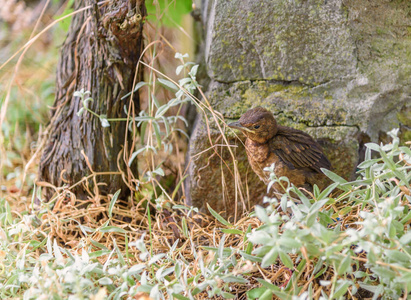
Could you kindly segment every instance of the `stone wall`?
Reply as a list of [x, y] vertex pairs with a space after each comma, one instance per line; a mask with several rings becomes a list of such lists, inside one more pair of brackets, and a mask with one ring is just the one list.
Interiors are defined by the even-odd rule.
[[[334, 171], [346, 178], [352, 178], [360, 158], [364, 142], [383, 140], [386, 132], [400, 126], [403, 139], [411, 139], [411, 1], [363, 0], [218, 0], [204, 0], [201, 9], [205, 34], [204, 47], [204, 62], [210, 81], [207, 90], [207, 96], [214, 109], [221, 113], [228, 121], [237, 119], [251, 107], [262, 106], [272, 111], [280, 124], [304, 130], [320, 142], [333, 165]], [[248, 206], [261, 202], [265, 187], [252, 172], [248, 165], [243, 145], [229, 131], [230, 143], [239, 145], [234, 150], [241, 179], [235, 179], [231, 156], [223, 146], [210, 147], [209, 138], [221, 145], [221, 135], [210, 117], [210, 125], [208, 129], [203, 115], [199, 115], [191, 140], [190, 151], [191, 162], [189, 184], [192, 205], [204, 209], [207, 202], [217, 210], [223, 210], [232, 216], [234, 211], [241, 212], [245, 202]]]

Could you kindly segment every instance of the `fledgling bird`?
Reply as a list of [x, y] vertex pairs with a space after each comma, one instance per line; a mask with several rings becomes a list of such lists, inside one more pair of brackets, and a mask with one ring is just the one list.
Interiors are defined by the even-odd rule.
[[[247, 137], [245, 144], [247, 154], [249, 162], [253, 170], [259, 177], [263, 181], [267, 184], [270, 182], [269, 173], [262, 170], [275, 162], [275, 167], [274, 171], [277, 177], [286, 176], [296, 187], [302, 187], [311, 192], [315, 183], [320, 189], [324, 188], [328, 181], [325, 175], [321, 172], [321, 168], [331, 169], [331, 164], [325, 155], [321, 147], [310, 135], [299, 130], [284, 126], [278, 125], [273, 114], [264, 108], [260, 107], [256, 107], [247, 111], [238, 121], [228, 124], [229, 127], [241, 130], [243, 134]], [[274, 184], [274, 189], [280, 193], [285, 193], [279, 184]]]

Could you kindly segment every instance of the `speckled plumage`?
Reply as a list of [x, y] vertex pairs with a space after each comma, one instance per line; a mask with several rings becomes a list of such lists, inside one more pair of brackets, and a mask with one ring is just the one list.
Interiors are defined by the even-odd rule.
[[[275, 167], [274, 171], [277, 177], [286, 176], [292, 183], [298, 187], [303, 187], [308, 190], [312, 190], [312, 186], [316, 184], [323, 189], [327, 181], [325, 175], [321, 172], [321, 168], [330, 169], [331, 164], [323, 152], [321, 147], [310, 135], [299, 130], [284, 126], [278, 125], [272, 113], [261, 107], [251, 109], [241, 116], [238, 122], [229, 124], [230, 127], [241, 130], [247, 137], [245, 145], [249, 162], [254, 172], [266, 183], [270, 182], [268, 172], [263, 171], [264, 168], [270, 166], [275, 162]], [[274, 189], [278, 192], [282, 192], [280, 185], [274, 185]]]

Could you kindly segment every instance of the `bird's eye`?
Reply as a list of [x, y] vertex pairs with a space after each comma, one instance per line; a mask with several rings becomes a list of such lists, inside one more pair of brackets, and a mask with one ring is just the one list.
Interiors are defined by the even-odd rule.
[[255, 124], [254, 129], [259, 129], [260, 127], [260, 125], [256, 125]]

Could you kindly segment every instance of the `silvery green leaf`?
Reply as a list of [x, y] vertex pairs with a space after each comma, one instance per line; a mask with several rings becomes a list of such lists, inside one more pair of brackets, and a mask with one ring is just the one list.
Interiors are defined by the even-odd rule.
[[337, 287], [333, 295], [333, 299], [337, 299], [342, 296], [347, 292], [349, 286], [353, 284], [353, 283], [347, 280], [339, 280]]
[[168, 119], [163, 116], [160, 118], [162, 119], [165, 126], [166, 132], [166, 133], [167, 138], [170, 134], [170, 125], [168, 121]]
[[162, 168], [158, 168], [152, 172], [160, 176], [165, 176], [165, 174]]
[[179, 261], [177, 261], [177, 263], [175, 265], [175, 276], [177, 279], [180, 278], [181, 274], [181, 264], [183, 264]]
[[161, 259], [166, 255], [163, 253], [159, 253], [161, 254], [154, 255], [150, 260], [148, 263], [150, 265], [155, 263], [159, 260]]
[[380, 151], [380, 146], [378, 144], [374, 143], [366, 143], [365, 146], [370, 149], [375, 151], [378, 152]]
[[137, 121], [147, 121], [152, 120], [155, 118], [148, 116], [138, 116], [140, 117], [135, 117], [134, 120]]
[[287, 211], [288, 196], [287, 194], [283, 194], [281, 198], [280, 204], [281, 206], [282, 211], [285, 212]]
[[180, 89], [174, 84], [174, 83], [169, 80], [160, 78], [158, 78], [158, 80], [163, 86], [172, 91], [176, 91]]
[[83, 101], [83, 106], [88, 107], [88, 103], [90, 102], [94, 102], [94, 100], [90, 97], [89, 97]]
[[311, 213], [316, 212], [324, 206], [328, 201], [328, 199], [327, 198], [316, 202], [311, 206], [310, 211]]
[[158, 284], [156, 285], [151, 289], [150, 294], [149, 296], [155, 300], [158, 299], [160, 299], [159, 285]]
[[262, 258], [252, 255], [245, 253], [247, 252], [240, 251], [239, 252], [243, 258], [252, 262], [257, 262], [261, 263], [262, 262]]
[[393, 150], [394, 145], [392, 144], [387, 144], [385, 145], [384, 145], [380, 147], [382, 151], [388, 152], [389, 151]]
[[[149, 85], [149, 83], [145, 82], [141, 82], [137, 83], [134, 89], [134, 93], [140, 89], [142, 87], [146, 85]], [[133, 93], [131, 92], [128, 93], [121, 98], [121, 100], [123, 100], [130, 96]]]
[[351, 258], [348, 254], [342, 261], [339, 267], [338, 268], [338, 275], [341, 275], [349, 271], [350, 270], [351, 262]]
[[268, 185], [267, 186], [267, 194], [269, 192], [272, 186], [275, 182], [274, 181], [270, 181]]
[[146, 268], [146, 264], [136, 264], [129, 268], [128, 273], [129, 275], [133, 275], [140, 274], [142, 270], [144, 270]]
[[373, 285], [365, 284], [360, 281], [358, 282], [360, 286], [360, 287], [375, 294], [379, 288], [379, 285]]
[[266, 210], [262, 207], [258, 205], [256, 206], [255, 207], [255, 213], [258, 218], [264, 223], [268, 223], [269, 221], [269, 219]]
[[179, 65], [176, 69], [176, 75], [179, 75], [183, 69], [184, 67], [184, 65]]
[[51, 254], [47, 253], [44, 253], [40, 255], [39, 260], [40, 261], [48, 261], [54, 258]]
[[409, 245], [411, 242], [411, 231], [408, 232], [401, 237], [400, 240], [399, 240], [402, 245]]
[[330, 185], [321, 192], [318, 198], [318, 200], [320, 200], [328, 196], [339, 184], [340, 183], [335, 182], [334, 183]]
[[189, 56], [187, 53], [183, 54], [182, 54], [178, 52], [175, 54], [175, 58], [179, 59], [188, 58]]
[[54, 239], [53, 244], [54, 255], [56, 259], [57, 264], [62, 265], [64, 265], [64, 259], [59, 248], [58, 244], [56, 239]]
[[88, 254], [86, 250], [83, 248], [82, 251], [82, 259], [83, 263], [88, 264], [90, 259]]
[[224, 299], [232, 299], [236, 298], [236, 296], [230, 293], [226, 292], [222, 292], [221, 295]]
[[104, 285], [110, 285], [114, 282], [110, 279], [111, 278], [105, 277], [99, 279], [99, 284]]
[[232, 225], [227, 221], [219, 214], [210, 207], [208, 203], [207, 202], [207, 207], [211, 214], [221, 223], [227, 226], [232, 227]]
[[160, 148], [162, 144], [161, 135], [160, 127], [158, 123], [155, 121], [153, 121], [152, 124], [154, 129], [155, 135], [157, 142], [157, 148]]
[[265, 255], [264, 256], [261, 263], [261, 267], [264, 268], [268, 267], [275, 263], [275, 262], [277, 259], [279, 252], [278, 254], [278, 249], [275, 247], [274, 247]]
[[[259, 299], [267, 289], [262, 287], [257, 287], [259, 288], [254, 288], [248, 291], [247, 292], [247, 296], [249, 300]], [[269, 298], [272, 299], [272, 298], [273, 297]], [[271, 292], [270, 293], [271, 295]]]
[[112, 232], [123, 233], [127, 233], [127, 231], [122, 228], [115, 226], [104, 226], [99, 229], [99, 231], [105, 233]]
[[320, 280], [320, 282], [319, 282], [321, 286], [329, 286], [331, 283], [331, 281], [327, 280]]
[[184, 216], [181, 221], [182, 233], [183, 231], [184, 236], [188, 238], [189, 236], [189, 232], [187, 224], [186, 219]]
[[254, 244], [260, 244], [264, 245], [271, 244], [273, 241], [272, 237], [266, 232], [264, 231], [254, 231], [256, 232], [252, 232], [248, 237], [249, 240]]
[[218, 249], [218, 256], [220, 259], [224, 259], [223, 258], [224, 245], [226, 236], [224, 233], [223, 236], [221, 238]]
[[288, 254], [283, 251], [280, 250], [279, 252], [280, 258], [283, 264], [287, 267], [291, 269], [293, 269], [294, 266], [292, 261]]
[[100, 119], [102, 127], [110, 127], [110, 125], [107, 119], [107, 116], [105, 115], [100, 115], [99, 119]]
[[84, 275], [85, 274], [93, 271], [99, 264], [100, 263], [94, 263], [92, 264], [88, 264], [83, 268], [80, 270], [80, 275]]
[[310, 208], [311, 206], [310, 200], [297, 188], [296, 188], [292, 190], [294, 191], [293, 192], [297, 194], [299, 199], [300, 199], [306, 208]]
[[299, 249], [301, 246], [301, 242], [300, 242], [294, 238], [284, 236], [283, 234], [280, 239], [279, 245], [286, 247], [290, 249]]
[[409, 255], [406, 254], [397, 250], [386, 250], [384, 253], [390, 258], [395, 261], [399, 263], [410, 263], [410, 259]]
[[[191, 83], [191, 80], [193, 79], [189, 78], [184, 78], [179, 80], [179, 84], [180, 86], [184, 86], [189, 83]], [[177, 97], [177, 94], [176, 95]]]
[[47, 252], [52, 255], [53, 255], [53, 245], [51, 244], [52, 242], [51, 243], [51, 238], [50, 235], [47, 239], [47, 245], [46, 243], [47, 247]]
[[73, 94], [74, 97], [82, 97], [84, 93], [84, 90], [83, 89], [79, 91], [75, 91]]
[[76, 115], [80, 117], [83, 113], [85, 109], [83, 108], [85, 107], [81, 107], [77, 113], [78, 114]]
[[166, 104], [161, 106], [157, 109], [156, 113], [155, 118], [159, 118], [163, 116], [166, 113], [170, 106], [168, 105], [170, 104]]
[[279, 287], [265, 280], [260, 278], [256, 278], [256, 279], [262, 286], [263, 287], [269, 290], [274, 292], [275, 291], [279, 291], [280, 289]]
[[280, 176], [282, 177], [278, 178], [279, 181], [283, 181], [289, 184], [290, 183], [288, 178], [285, 176]]
[[108, 213], [110, 218], [112, 217], [112, 211], [119, 195], [121, 191], [121, 189], [117, 191], [113, 196], [110, 202]]
[[130, 167], [132, 163], [137, 156], [137, 155], [146, 150], [148, 150], [148, 148], [146, 147], [142, 147], [144, 148], [141, 148], [138, 150], [132, 153], [132, 154], [129, 160], [128, 164]]
[[190, 138], [186, 132], [178, 128], [174, 128], [173, 132], [174, 131], [175, 132], [179, 132], [188, 139]]
[[195, 77], [197, 73], [199, 65], [194, 65], [191, 69], [189, 73], [192, 77]]
[[335, 182], [341, 184], [347, 183], [347, 181], [343, 178], [329, 170], [324, 168], [321, 168], [321, 171], [329, 178]]
[[222, 232], [226, 234], [238, 234], [243, 235], [244, 233], [243, 231], [236, 229], [221, 229]]

